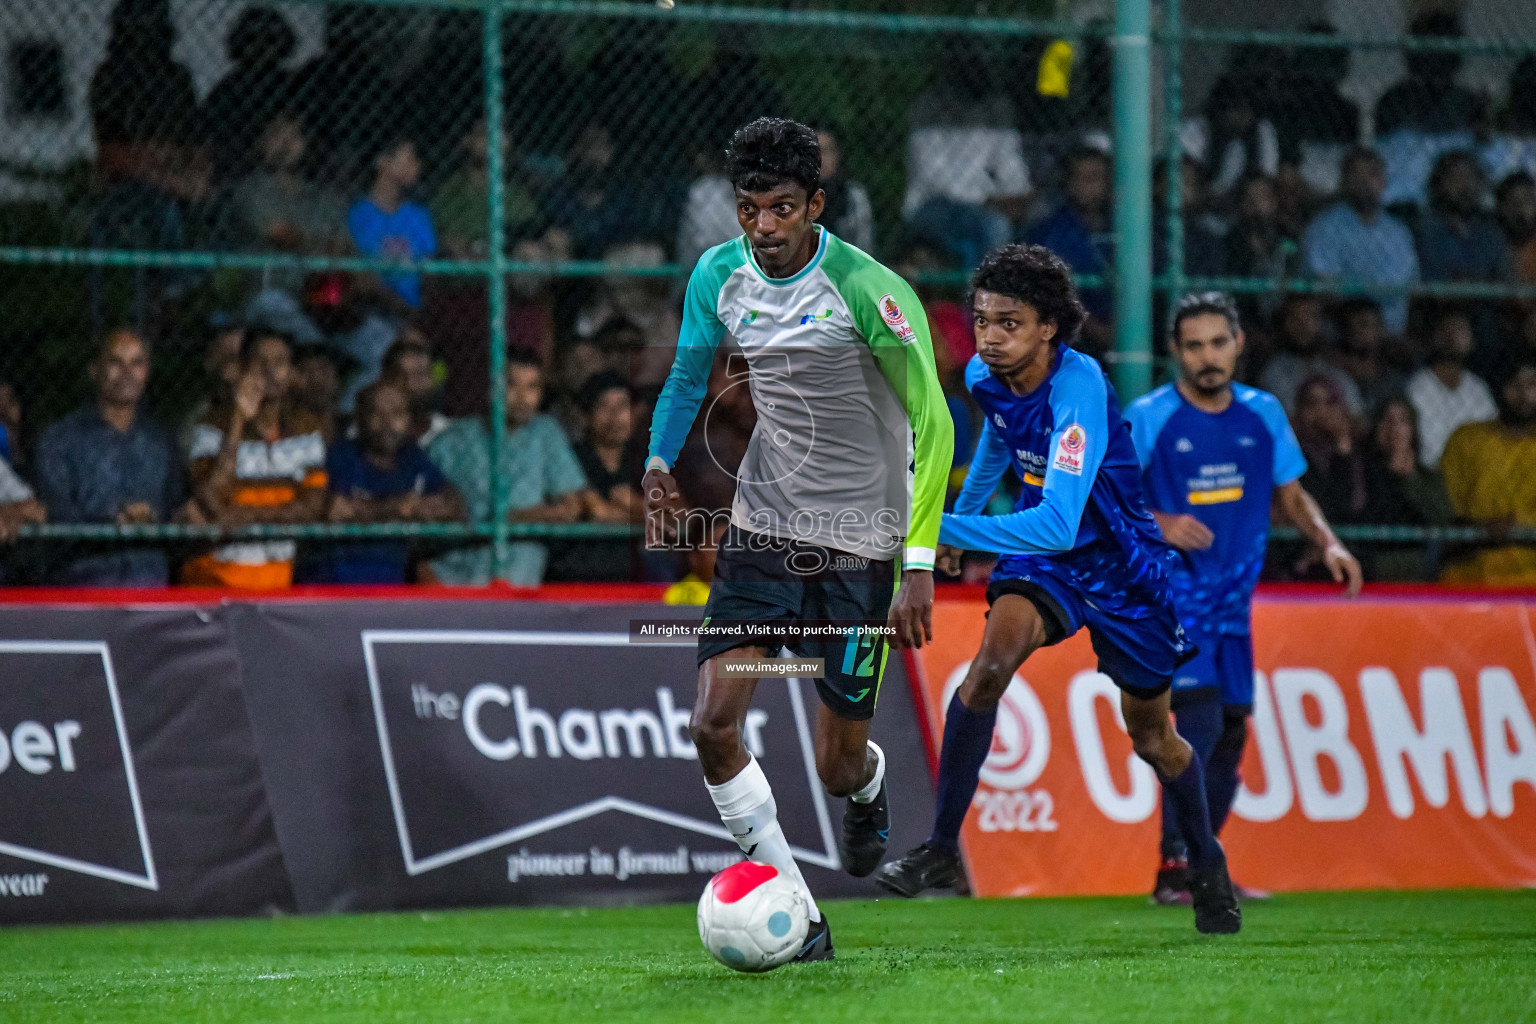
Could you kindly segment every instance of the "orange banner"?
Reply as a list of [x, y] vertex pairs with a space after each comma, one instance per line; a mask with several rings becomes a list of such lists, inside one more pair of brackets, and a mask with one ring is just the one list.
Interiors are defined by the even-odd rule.
[[[1223, 837], [1235, 879], [1270, 890], [1536, 886], [1536, 654], [1531, 605], [1518, 600], [1261, 600], [1255, 606], [1256, 703], [1238, 798]], [[1150, 891], [1157, 860], [1159, 786], [1150, 768], [1135, 758], [1119, 715], [1117, 689], [1097, 668], [1085, 631], [1028, 659], [1002, 699], [992, 750], [961, 838], [975, 892], [984, 896], [1114, 894]], [[920, 652], [921, 682], [931, 736], [942, 736], [942, 714], [981, 642], [984, 601], [941, 602], [935, 610], [936, 643]]]

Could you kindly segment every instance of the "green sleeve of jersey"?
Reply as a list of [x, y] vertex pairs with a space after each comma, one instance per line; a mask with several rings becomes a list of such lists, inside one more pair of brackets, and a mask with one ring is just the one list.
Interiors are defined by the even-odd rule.
[[832, 277], [851, 312], [855, 325], [869, 345], [876, 362], [906, 412], [914, 435], [914, 476], [911, 491], [910, 521], [903, 562], [905, 568], [932, 570], [949, 475], [954, 455], [953, 423], [937, 376], [930, 330], [923, 306], [909, 285], [896, 274], [871, 260], [854, 266], [851, 273]]

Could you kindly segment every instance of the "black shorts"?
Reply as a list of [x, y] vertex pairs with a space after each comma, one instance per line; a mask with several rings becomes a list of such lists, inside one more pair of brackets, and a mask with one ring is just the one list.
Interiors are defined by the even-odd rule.
[[[896, 585], [895, 561], [869, 559], [802, 542], [781, 540], [738, 528], [733, 523], [721, 539], [704, 623], [717, 627], [734, 623], [845, 624], [846, 634], [783, 642], [797, 658], [824, 658], [825, 676], [815, 681], [823, 703], [838, 716], [851, 720], [867, 720], [873, 715], [889, 648], [883, 633], [863, 631], [885, 628]], [[699, 664], [737, 648], [764, 644], [750, 636], [701, 636], [697, 654]]]

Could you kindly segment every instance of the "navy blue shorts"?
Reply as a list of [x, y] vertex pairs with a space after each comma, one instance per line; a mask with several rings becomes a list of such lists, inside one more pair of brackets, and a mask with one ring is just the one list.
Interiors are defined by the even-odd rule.
[[1095, 601], [1065, 570], [1046, 557], [1018, 555], [1002, 558], [992, 573], [987, 592], [989, 606], [1005, 593], [1016, 593], [1033, 600], [1046, 620], [1047, 646], [1060, 642], [1087, 625], [1100, 670], [1123, 691], [1137, 698], [1152, 699], [1169, 690], [1180, 667], [1197, 653], [1197, 647], [1187, 639], [1174, 611], [1170, 591], [1160, 601], [1152, 594], [1145, 603], [1123, 611], [1106, 608], [1103, 601]]
[[1236, 708], [1246, 713], [1251, 711], [1254, 698], [1254, 667], [1251, 635], [1198, 634], [1198, 654], [1179, 670], [1174, 683], [1174, 703], [1176, 707], [1204, 700], [1219, 700], [1223, 706]]

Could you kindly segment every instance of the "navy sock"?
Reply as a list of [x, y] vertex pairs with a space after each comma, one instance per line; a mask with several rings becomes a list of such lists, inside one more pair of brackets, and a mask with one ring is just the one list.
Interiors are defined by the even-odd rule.
[[[1177, 731], [1191, 746], [1206, 766], [1207, 798], [1209, 804], [1212, 779], [1211, 755], [1222, 734], [1222, 705], [1214, 699], [1182, 706], [1174, 712]], [[1164, 794], [1162, 801], [1162, 832], [1161, 855], [1164, 860], [1182, 859], [1186, 852], [1173, 801]], [[1212, 803], [1210, 812], [1214, 825], [1215, 811]]]
[[990, 750], [996, 718], [996, 708], [986, 712], [973, 712], [962, 703], [957, 692], [948, 706], [940, 757], [935, 822], [929, 843], [957, 849], [959, 832], [978, 785], [980, 771]]
[[1209, 756], [1205, 759], [1207, 800], [1213, 833], [1219, 834], [1229, 814], [1240, 779], [1240, 765], [1247, 733], [1247, 720], [1245, 715], [1228, 712], [1224, 718], [1222, 731]]
[[1191, 867], [1198, 870], [1219, 848], [1212, 830], [1207, 806], [1203, 768], [1199, 753], [1192, 751], [1190, 763], [1181, 774], [1174, 778], [1162, 777], [1164, 799], [1172, 803], [1180, 831], [1188, 848]]

